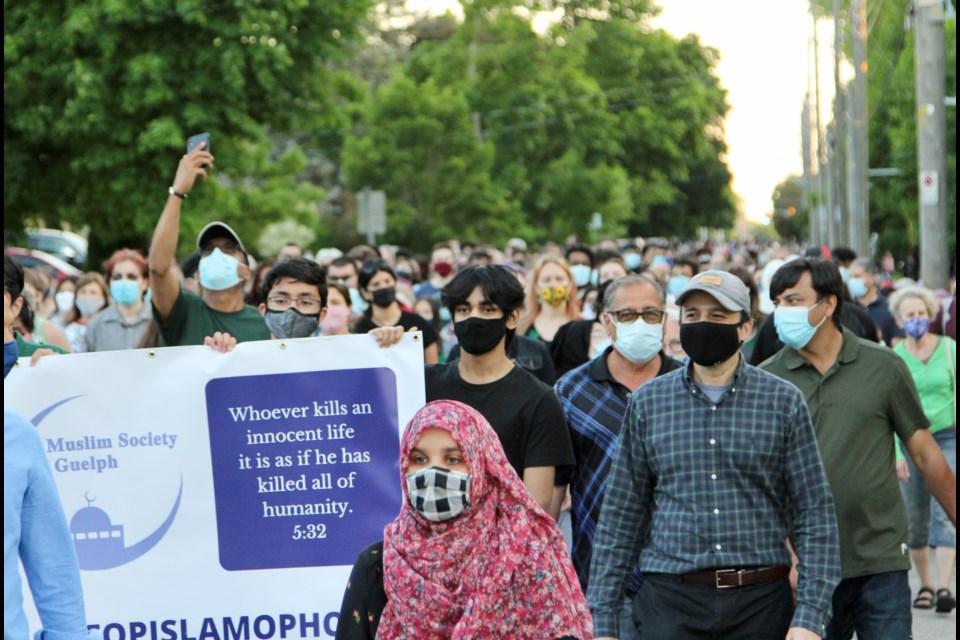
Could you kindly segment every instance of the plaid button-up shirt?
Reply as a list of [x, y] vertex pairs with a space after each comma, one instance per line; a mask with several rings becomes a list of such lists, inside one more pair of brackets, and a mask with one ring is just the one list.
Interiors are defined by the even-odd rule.
[[715, 404], [696, 386], [687, 367], [647, 382], [631, 397], [595, 537], [588, 600], [593, 611], [596, 636], [618, 635], [617, 617], [627, 579], [638, 560], [642, 572], [680, 574], [709, 569], [791, 564], [785, 541], [789, 533], [800, 560], [798, 604], [791, 626], [803, 627], [822, 635], [829, 615], [831, 596], [840, 579], [838, 536], [833, 501], [804, 397], [796, 387], [741, 361], [731, 387]]
[[[570, 482], [572, 531], [572, 560], [582, 587], [585, 591], [588, 584], [593, 541], [600, 515], [601, 508], [631, 391], [613, 377], [606, 361], [613, 347], [608, 347], [603, 354], [566, 374], [555, 386], [568, 425], [576, 459], [576, 467]], [[658, 376], [680, 368], [682, 364], [660, 352], [661, 363]], [[628, 592], [636, 592], [642, 582], [642, 575], [636, 567], [628, 585]]]

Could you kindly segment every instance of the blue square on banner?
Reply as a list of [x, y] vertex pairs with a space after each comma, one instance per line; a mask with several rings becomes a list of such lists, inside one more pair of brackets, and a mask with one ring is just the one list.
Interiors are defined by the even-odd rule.
[[205, 388], [214, 486], [220, 564], [226, 570], [238, 570], [351, 565], [364, 547], [382, 538], [384, 526], [399, 514], [402, 497], [399, 470], [399, 432], [396, 375], [388, 368], [358, 369], [232, 377], [211, 380]]

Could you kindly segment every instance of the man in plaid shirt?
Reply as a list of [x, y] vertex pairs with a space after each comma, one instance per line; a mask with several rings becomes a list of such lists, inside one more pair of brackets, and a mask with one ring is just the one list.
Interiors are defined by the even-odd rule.
[[[604, 329], [612, 343], [601, 355], [563, 376], [555, 388], [562, 405], [574, 448], [576, 466], [570, 481], [572, 532], [572, 560], [583, 589], [587, 590], [593, 539], [630, 395], [645, 382], [681, 367], [681, 363], [662, 353], [665, 294], [660, 285], [643, 275], [630, 275], [610, 282], [605, 291], [601, 319]], [[629, 583], [620, 626], [621, 640], [638, 637], [631, 618], [632, 600], [642, 581], [639, 569], [635, 569]]]
[[[838, 537], [834, 505], [804, 397], [796, 387], [745, 363], [738, 348], [751, 332], [749, 292], [740, 280], [727, 272], [709, 271], [697, 275], [676, 299], [681, 308], [681, 341], [693, 364], [645, 383], [631, 398], [595, 538], [588, 595], [598, 639], [618, 637], [618, 616], [628, 578], [637, 561], [646, 578], [634, 599], [634, 619], [643, 637], [677, 640], [713, 637], [802, 640], [822, 637], [829, 616], [831, 595], [840, 578]], [[788, 579], [791, 561], [788, 536], [800, 560], [796, 608]]]

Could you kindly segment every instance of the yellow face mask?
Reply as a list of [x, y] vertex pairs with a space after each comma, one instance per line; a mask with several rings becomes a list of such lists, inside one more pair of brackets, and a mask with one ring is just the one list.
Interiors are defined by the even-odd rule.
[[558, 285], [554, 286], [544, 287], [540, 290], [540, 297], [543, 302], [553, 306], [559, 306], [565, 303], [569, 298], [570, 293], [568, 288], [565, 286]]

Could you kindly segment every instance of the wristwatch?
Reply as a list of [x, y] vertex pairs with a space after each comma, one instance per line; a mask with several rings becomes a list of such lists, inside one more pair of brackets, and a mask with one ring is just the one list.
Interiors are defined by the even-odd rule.
[[168, 189], [168, 193], [182, 200], [186, 200], [189, 196], [187, 194], [176, 191], [172, 185]]

